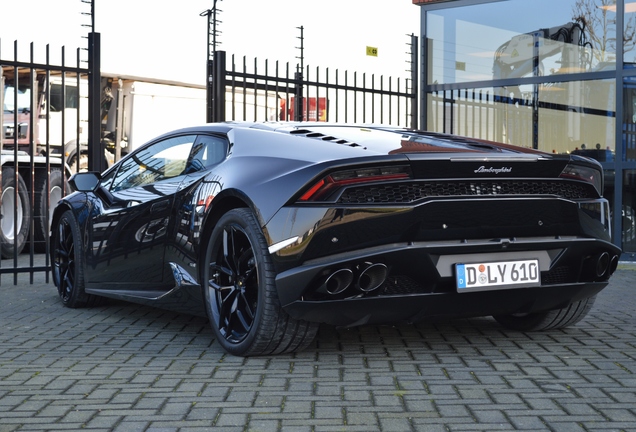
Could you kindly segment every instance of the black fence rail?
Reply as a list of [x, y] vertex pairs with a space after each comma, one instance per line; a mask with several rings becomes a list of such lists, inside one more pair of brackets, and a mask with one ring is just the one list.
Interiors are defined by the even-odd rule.
[[[69, 65], [62, 47], [59, 61], [50, 61], [51, 54], [47, 45], [43, 62], [36, 62], [32, 43], [28, 61], [18, 59], [18, 42], [13, 43], [13, 53], [5, 60], [0, 40], [0, 74], [3, 80], [0, 93], [2, 104], [2, 171], [0, 175], [1, 247], [0, 276], [13, 274], [13, 284], [18, 284], [18, 274], [28, 273], [32, 283], [35, 272], [48, 272], [51, 268], [49, 244], [50, 210], [67, 191], [67, 179], [72, 173], [81, 169], [100, 171], [105, 168], [103, 132], [100, 128], [100, 106], [99, 33], [89, 33], [88, 67], [81, 67], [81, 49], [77, 49], [75, 64]], [[263, 66], [255, 59], [250, 67], [245, 57], [238, 60], [233, 56], [226, 63], [226, 52], [217, 51], [208, 66], [211, 79], [207, 87], [207, 121], [214, 121], [318, 121], [385, 124], [400, 127], [417, 128], [417, 55], [412, 55], [411, 78], [395, 78], [363, 73], [285, 65], [265, 61]], [[412, 48], [417, 46], [415, 37]]]
[[13, 55], [5, 59], [0, 40], [0, 102], [2, 106], [0, 142], [2, 165], [0, 176], [0, 249], [1, 253], [0, 275], [13, 274], [13, 284], [17, 284], [19, 273], [28, 273], [32, 284], [35, 272], [46, 272], [47, 281], [51, 265], [49, 257], [49, 235], [51, 210], [57, 202], [67, 191], [67, 178], [71, 173], [73, 164], [78, 164], [79, 160], [70, 160], [67, 155], [72, 146], [88, 139], [84, 137], [89, 125], [88, 83], [90, 79], [90, 70], [81, 66], [81, 50], [77, 48], [74, 64], [67, 64], [65, 48], [61, 48], [58, 62], [51, 61], [52, 54], [47, 46], [44, 52], [45, 61], [35, 62], [34, 46], [30, 43], [28, 61], [20, 60], [18, 41], [13, 43]]
[[413, 128], [417, 128], [418, 117], [417, 113], [416, 62], [412, 62], [412, 77], [399, 79], [371, 74], [307, 67], [303, 69], [276, 62], [272, 65], [266, 60], [260, 67], [256, 58], [249, 67], [246, 57], [238, 59], [233, 55], [228, 59], [225, 51], [217, 51], [209, 65], [209, 74], [212, 78], [208, 88], [208, 121], [289, 121], [315, 121], [369, 123], [376, 123]]

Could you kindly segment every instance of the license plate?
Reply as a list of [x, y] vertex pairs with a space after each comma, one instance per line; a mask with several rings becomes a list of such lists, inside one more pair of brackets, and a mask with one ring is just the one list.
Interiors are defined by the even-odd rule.
[[461, 263], [456, 264], [456, 282], [458, 292], [467, 292], [494, 289], [504, 287], [523, 287], [540, 285], [540, 271], [538, 259], [465, 264]]

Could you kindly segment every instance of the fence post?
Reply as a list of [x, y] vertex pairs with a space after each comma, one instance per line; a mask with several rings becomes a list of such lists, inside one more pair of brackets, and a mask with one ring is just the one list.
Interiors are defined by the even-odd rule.
[[226, 77], [226, 55], [225, 51], [215, 51], [213, 62], [213, 70], [212, 74], [209, 78], [212, 82], [211, 102], [208, 99], [208, 106], [212, 105], [212, 121], [217, 122], [225, 121], [225, 99]]
[[89, 63], [88, 86], [89, 97], [88, 116], [88, 122], [89, 126], [88, 133], [88, 170], [101, 172], [106, 168], [103, 166], [104, 150], [101, 141], [101, 129], [100, 112], [101, 90], [100, 37], [100, 33], [89, 32]]
[[294, 102], [294, 121], [303, 122], [303, 110], [304, 106], [303, 101], [303, 76], [302, 72], [296, 72], [294, 77], [296, 82]]
[[418, 127], [419, 118], [418, 95], [419, 90], [418, 75], [418, 36], [411, 34], [411, 87], [412, 85], [411, 94], [411, 128], [417, 131]]
[[214, 96], [213, 80], [214, 74], [214, 63], [212, 59], [207, 60], [206, 74], [207, 78], [206, 83], [206, 122], [210, 123], [214, 121], [214, 110], [213, 106]]

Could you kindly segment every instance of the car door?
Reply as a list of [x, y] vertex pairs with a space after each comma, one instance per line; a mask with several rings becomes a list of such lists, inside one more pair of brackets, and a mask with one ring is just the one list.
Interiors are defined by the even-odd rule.
[[173, 247], [169, 248], [167, 258], [171, 262], [180, 262], [184, 267], [197, 260], [195, 248], [207, 207], [222, 188], [219, 182], [219, 177], [215, 172], [215, 166], [219, 165], [227, 157], [229, 145], [227, 136], [220, 134], [200, 134], [197, 139], [192, 149], [185, 173], [187, 174], [179, 187], [183, 192], [178, 194], [173, 205], [173, 212], [176, 216], [175, 233], [172, 237], [174, 241]]
[[[112, 288], [130, 290], [160, 289], [164, 283], [164, 255], [171, 214], [176, 192], [186, 175], [186, 166], [196, 135], [180, 135], [163, 139], [135, 152], [121, 162], [121, 167], [103, 180], [102, 185], [110, 190], [113, 199], [108, 203], [101, 200], [96, 204], [97, 209], [93, 212], [91, 241], [92, 251], [87, 260], [86, 278], [89, 285], [108, 285]], [[174, 283], [166, 279], [165, 284]]]

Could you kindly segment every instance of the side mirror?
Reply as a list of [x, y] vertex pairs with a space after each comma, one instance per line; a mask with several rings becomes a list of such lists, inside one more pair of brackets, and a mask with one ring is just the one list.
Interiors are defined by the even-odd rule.
[[94, 192], [98, 186], [100, 182], [101, 178], [100, 174], [96, 172], [80, 172], [71, 176], [69, 180], [70, 185], [74, 191], [87, 192]]

